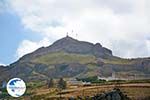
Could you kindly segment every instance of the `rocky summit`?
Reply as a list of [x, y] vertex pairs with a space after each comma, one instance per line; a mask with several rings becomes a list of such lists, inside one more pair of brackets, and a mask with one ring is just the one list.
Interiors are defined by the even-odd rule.
[[35, 51], [35, 52], [28, 54], [21, 58], [21, 59], [26, 60], [31, 60], [29, 59], [37, 57], [43, 55], [44, 55], [51, 52], [57, 52], [62, 51], [68, 53], [83, 54], [88, 54], [93, 55], [97, 57], [102, 57], [102, 58], [110, 56], [112, 56], [112, 51], [104, 47], [101, 47], [103, 46], [99, 43], [97, 43], [95, 44], [83, 41], [79, 41], [68, 36], [66, 37], [65, 37], [55, 42], [51, 45], [48, 47], [42, 47]]
[[23, 56], [17, 61], [13, 63], [8, 66], [0, 66], [0, 81], [4, 80], [8, 80], [11, 78], [15, 77], [19, 77], [27, 81], [41, 80], [45, 80], [49, 78], [56, 78], [63, 77], [67, 78], [78, 77], [87, 77], [94, 76], [120, 78], [125, 79], [129, 79], [140, 78], [138, 79], [146, 78], [150, 78], [149, 74], [150, 72], [150, 58], [125, 59], [118, 57], [117, 57], [113, 55], [111, 50], [105, 47], [104, 47], [99, 43], [95, 44], [71, 38], [71, 37], [68, 36], [58, 40], [51, 45], [47, 47], [42, 47], [33, 52]]

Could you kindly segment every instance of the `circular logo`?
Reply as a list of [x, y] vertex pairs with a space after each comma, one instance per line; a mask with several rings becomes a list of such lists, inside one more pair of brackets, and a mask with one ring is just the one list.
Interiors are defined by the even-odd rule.
[[11, 95], [13, 97], [18, 97], [22, 96], [25, 92], [26, 91], [26, 87], [25, 83], [22, 79], [18, 78], [14, 78], [10, 80], [7, 84], [7, 90], [10, 96]]

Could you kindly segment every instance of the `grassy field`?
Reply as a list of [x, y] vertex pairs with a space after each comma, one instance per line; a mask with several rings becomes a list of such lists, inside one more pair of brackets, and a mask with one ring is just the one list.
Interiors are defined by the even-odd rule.
[[[58, 64], [58, 62], [61, 63], [66, 63], [70, 62], [68, 63], [74, 62], [78, 62], [82, 64], [92, 63], [96, 63], [95, 60], [96, 62], [96, 57], [92, 55], [78, 54], [71, 54], [63, 52], [53, 52], [55, 53], [50, 53], [46, 55], [36, 58], [33, 60], [32, 61], [37, 63], [50, 64]], [[108, 58], [110, 59], [100, 59], [103, 60], [104, 63], [109, 64], [130, 64], [132, 63], [130, 59], [113, 58], [112, 58]]]
[[32, 61], [37, 63], [41, 63], [49, 65], [58, 64], [67, 63], [78, 62], [82, 64], [93, 63], [95, 63], [96, 59], [95, 57], [91, 55], [87, 55], [75, 54], [70, 54], [62, 52], [57, 52], [53, 53], [50, 53], [46, 55], [40, 57], [33, 60]]

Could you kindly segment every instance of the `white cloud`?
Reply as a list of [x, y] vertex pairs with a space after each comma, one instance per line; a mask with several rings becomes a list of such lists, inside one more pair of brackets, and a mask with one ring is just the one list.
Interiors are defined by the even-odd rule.
[[146, 45], [148, 49], [148, 55], [150, 55], [150, 40], [146, 40]]
[[7, 11], [8, 9], [7, 10], [8, 6], [8, 5], [6, 1], [5, 0], [1, 0], [0, 3], [0, 14]]
[[[10, 6], [20, 17], [25, 28], [29, 29], [38, 33], [34, 35], [42, 34], [45, 37], [49, 39], [50, 38], [58, 39], [65, 36], [67, 31], [69, 31], [71, 36], [73, 37], [77, 36], [74, 34], [78, 33], [78, 39], [93, 42], [100, 42], [105, 46], [113, 50], [114, 54], [123, 57], [141, 57], [150, 56], [149, 50], [149, 42], [147, 42], [147, 37], [150, 37], [150, 5], [149, 0], [92, 0], [53, 0], [44, 0], [46, 1], [40, 0], [10, 0], [9, 3]], [[29, 52], [24, 52], [19, 49], [23, 48], [27, 48], [27, 46], [34, 45], [35, 47], [33, 48], [35, 49], [29, 48], [25, 50], [30, 52], [34, 50], [38, 47], [43, 45], [35, 46], [35, 45], [39, 43], [31, 42], [27, 41], [23, 41], [19, 47], [17, 52], [23, 52], [17, 54], [20, 55], [25, 54]], [[74, 31], [74, 33], [71, 33], [72, 28]], [[23, 44], [27, 43], [27, 45]]]
[[143, 56], [141, 57], [146, 57], [148, 56], [150, 52], [149, 50], [150, 48], [146, 46], [150, 45], [146, 43], [148, 41], [142, 42], [140, 41], [142, 40], [127, 40], [129, 41], [123, 40], [115, 40], [117, 41], [112, 41], [113, 47], [111, 48], [115, 49], [114, 55], [121, 56], [119, 55], [124, 55], [122, 56], [127, 58], [134, 57], [139, 57]]
[[0, 66], [6, 66], [6, 64], [0, 62]]
[[33, 52], [34, 51], [39, 48], [45, 46], [43, 47], [48, 46], [50, 45], [50, 41], [46, 38], [44, 38], [44, 39], [38, 42], [34, 42], [29, 40], [23, 40], [19, 47], [18, 46], [16, 57], [17, 55], [17, 58], [21, 57], [26, 54], [29, 53]]

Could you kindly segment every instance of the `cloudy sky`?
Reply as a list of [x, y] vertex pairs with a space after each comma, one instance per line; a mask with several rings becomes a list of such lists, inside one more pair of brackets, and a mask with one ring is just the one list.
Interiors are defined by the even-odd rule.
[[9, 64], [13, 62], [23, 55], [33, 51], [42, 46], [47, 46], [51, 44], [55, 41], [65, 36], [68, 31], [69, 36], [76, 38], [76, 39], [88, 41], [93, 43], [100, 42], [104, 46], [111, 49], [114, 55], [126, 58], [145, 57], [150, 56], [150, 0], [1, 0], [0, 3], [0, 60], [0, 64]]

